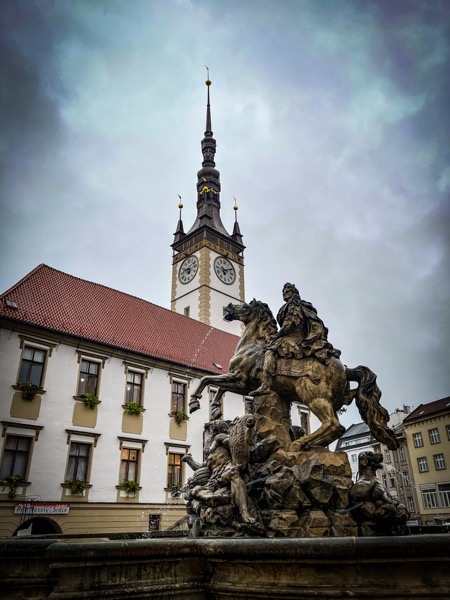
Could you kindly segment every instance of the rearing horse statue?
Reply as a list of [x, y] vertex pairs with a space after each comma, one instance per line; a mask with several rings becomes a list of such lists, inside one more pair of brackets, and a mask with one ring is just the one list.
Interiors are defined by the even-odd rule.
[[[304, 403], [321, 422], [320, 428], [295, 442], [299, 447], [306, 448], [314, 444], [326, 446], [340, 437], [345, 431], [336, 414], [338, 410], [355, 400], [362, 418], [376, 439], [393, 450], [398, 447], [398, 442], [394, 433], [387, 425], [389, 414], [380, 403], [381, 392], [376, 382], [376, 376], [368, 367], [360, 366], [350, 370], [334, 355], [326, 365], [313, 355], [298, 359], [278, 359], [277, 370], [272, 380], [271, 391], [287, 402], [294, 401]], [[230, 361], [229, 372], [222, 375], [203, 377], [191, 396], [190, 407], [191, 413], [200, 408], [199, 400], [205, 387], [211, 385], [219, 388], [215, 402], [227, 391], [249, 396], [260, 384], [264, 361], [265, 345], [277, 332], [277, 324], [268, 306], [260, 301], [253, 300], [249, 303], [227, 306], [225, 320], [238, 320], [245, 324], [244, 332]], [[350, 389], [351, 381], [359, 383], [355, 389]]]

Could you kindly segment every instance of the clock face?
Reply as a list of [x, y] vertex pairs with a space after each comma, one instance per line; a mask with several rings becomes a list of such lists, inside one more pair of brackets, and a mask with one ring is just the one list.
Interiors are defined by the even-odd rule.
[[214, 263], [214, 269], [217, 276], [222, 282], [226, 284], [230, 284], [234, 283], [236, 276], [235, 270], [233, 266], [229, 260], [223, 257], [217, 257]]
[[199, 265], [198, 260], [196, 256], [190, 256], [184, 260], [181, 265], [179, 271], [179, 279], [181, 283], [186, 284], [193, 280], [198, 270]]

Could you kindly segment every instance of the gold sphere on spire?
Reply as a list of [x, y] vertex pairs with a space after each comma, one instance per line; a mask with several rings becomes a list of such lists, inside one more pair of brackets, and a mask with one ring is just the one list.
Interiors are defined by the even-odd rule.
[[211, 85], [211, 82], [208, 78], [205, 82], [206, 85], [209, 86]]
[[183, 204], [181, 203], [179, 203], [178, 206], [179, 209], [182, 209], [183, 208]]

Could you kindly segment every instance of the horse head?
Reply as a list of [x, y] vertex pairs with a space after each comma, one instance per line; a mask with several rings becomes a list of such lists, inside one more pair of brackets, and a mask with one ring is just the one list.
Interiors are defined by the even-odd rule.
[[268, 330], [267, 334], [274, 334], [277, 330], [277, 325], [272, 313], [268, 305], [260, 301], [253, 299], [250, 303], [246, 303], [233, 305], [232, 303], [225, 307], [225, 312], [224, 319], [228, 321], [239, 320], [246, 325], [255, 321], [262, 323]]

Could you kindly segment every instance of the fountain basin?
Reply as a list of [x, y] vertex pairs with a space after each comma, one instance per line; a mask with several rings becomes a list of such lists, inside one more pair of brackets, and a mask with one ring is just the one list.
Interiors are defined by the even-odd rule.
[[391, 600], [400, 598], [429, 599], [448, 599], [450, 589], [450, 534], [379, 538], [253, 539], [164, 539], [78, 542], [57, 540], [5, 540], [0, 543], [2, 597], [6, 599], [50, 600], [146, 598], [170, 600], [291, 599], [301, 600], [318, 599], [359, 598]]

